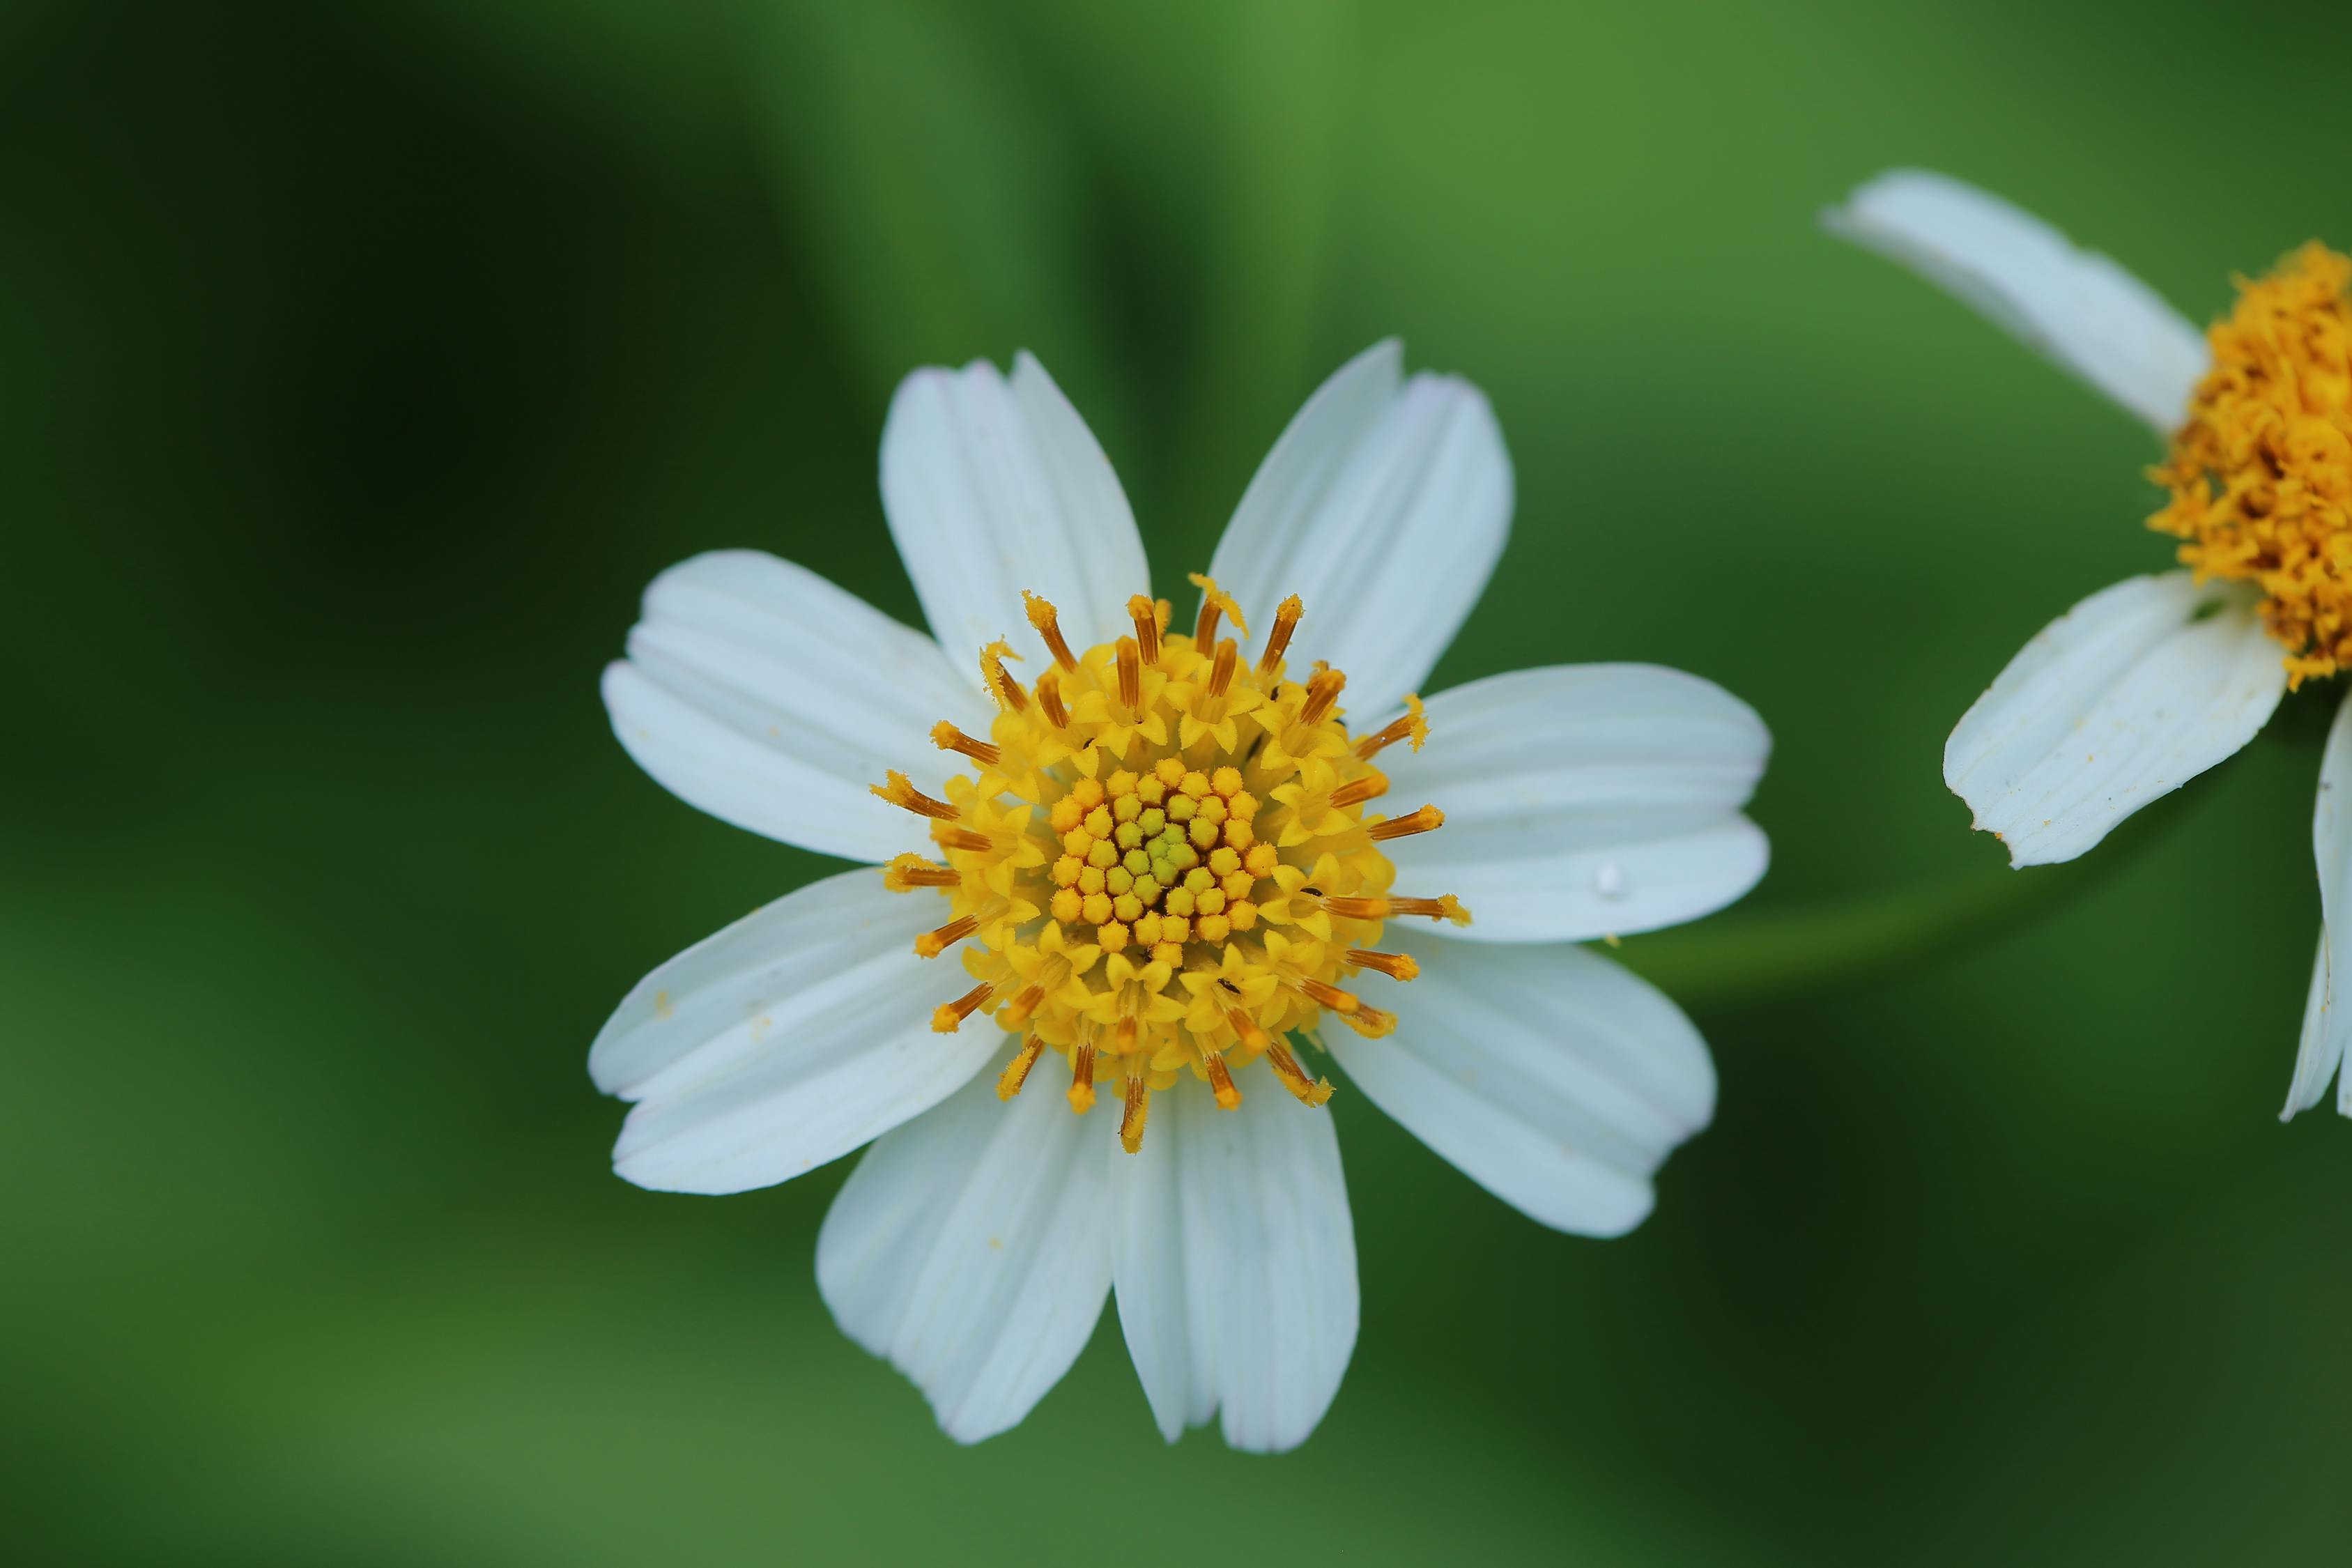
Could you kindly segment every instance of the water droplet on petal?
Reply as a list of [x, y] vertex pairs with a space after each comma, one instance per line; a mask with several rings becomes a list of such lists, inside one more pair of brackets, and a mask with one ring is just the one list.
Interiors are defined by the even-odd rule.
[[1597, 869], [1594, 878], [1595, 892], [1603, 900], [1622, 900], [1628, 891], [1626, 879], [1621, 868], [1613, 863], [1605, 863]]

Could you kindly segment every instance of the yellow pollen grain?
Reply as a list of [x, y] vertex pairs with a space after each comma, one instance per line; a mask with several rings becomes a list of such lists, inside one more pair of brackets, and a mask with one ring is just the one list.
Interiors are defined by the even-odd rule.
[[2204, 580], [2244, 581], [2260, 586], [2264, 624], [2284, 648], [2291, 686], [2352, 666], [2352, 259], [2314, 242], [2290, 255], [2262, 280], [2240, 279], [2237, 304], [2208, 334], [2212, 363], [2192, 397], [2189, 417], [2152, 476], [2171, 496], [2149, 526], [2182, 539], [2178, 556]]

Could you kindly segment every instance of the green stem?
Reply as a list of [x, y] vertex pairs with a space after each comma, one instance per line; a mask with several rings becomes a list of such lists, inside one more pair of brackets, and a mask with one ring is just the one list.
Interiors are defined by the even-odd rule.
[[2091, 853], [2065, 864], [1977, 873], [1937, 885], [1783, 910], [1726, 916], [1627, 940], [1616, 957], [1685, 1005], [1703, 1008], [1769, 1000], [1856, 985], [1916, 963], [1946, 961], [2072, 902], [2157, 840], [2183, 813], [2179, 803], [2164, 802], [2127, 821]]

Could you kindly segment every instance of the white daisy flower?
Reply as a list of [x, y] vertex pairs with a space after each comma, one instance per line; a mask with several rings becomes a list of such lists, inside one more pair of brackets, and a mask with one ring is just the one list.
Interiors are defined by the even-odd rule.
[[[1992, 195], [1939, 174], [1898, 170], [1867, 183], [1824, 219], [1833, 232], [1906, 264], [1973, 305], [2147, 423], [2169, 447], [2152, 476], [2170, 495], [2148, 525], [2178, 539], [2181, 571], [2129, 579], [2086, 597], [2033, 638], [1960, 720], [1945, 748], [1945, 779], [2021, 867], [2067, 860], [2089, 849], [2126, 816], [2238, 751], [2260, 730], [2287, 689], [2352, 667], [2352, 258], [2309, 243], [2260, 280], [2240, 279], [2234, 308], [2203, 334], [2129, 272]], [[2352, 702], [2338, 707], [2322, 763], [2314, 831], [2324, 919], [2284, 1120], [2316, 1103], [2344, 1057], [2352, 1010], [2334, 1005], [2333, 977], [2352, 974], [2352, 817], [2344, 796], [2352, 774]], [[2339, 1082], [2337, 1109], [2352, 1116], [2352, 1073]]]
[[1283, 1450], [1308, 1436], [1334, 1397], [1359, 1329], [1357, 1263], [1328, 1085], [1300, 1054], [1328, 1048], [1360, 1090], [1476, 1181], [1548, 1226], [1612, 1237], [1645, 1217], [1661, 1161], [1712, 1118], [1716, 1075], [1699, 1035], [1663, 994], [1577, 942], [1685, 921], [1738, 899], [1765, 869], [1765, 837], [1741, 815], [1769, 748], [1754, 712], [1705, 679], [1632, 664], [1538, 668], [1413, 696], [1476, 602], [1503, 549], [1514, 497], [1511, 467], [1486, 398], [1457, 378], [1402, 375], [1399, 346], [1384, 342], [1341, 368], [1299, 412], [1256, 474], [1216, 552], [1190, 633], [1171, 633], [1123, 490], [1086, 425], [1034, 359], [912, 374], [895, 395], [881, 443], [883, 506], [936, 639], [911, 631], [803, 568], [752, 551], [702, 554], [659, 575], [603, 689], [618, 739], [654, 777], [693, 805], [770, 837], [871, 864], [790, 893], [654, 971], [627, 996], [592, 1048], [597, 1086], [631, 1101], [614, 1167], [646, 1188], [727, 1194], [782, 1182], [876, 1141], [826, 1216], [816, 1255], [819, 1289], [845, 1332], [917, 1383], [951, 1437], [973, 1442], [1014, 1426], [1072, 1364], [1111, 1293], [1151, 1410], [1169, 1439], [1216, 1415], [1234, 1447]]

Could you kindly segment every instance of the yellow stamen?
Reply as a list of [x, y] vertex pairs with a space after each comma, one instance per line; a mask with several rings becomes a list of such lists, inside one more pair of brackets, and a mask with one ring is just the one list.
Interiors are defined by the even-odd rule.
[[1237, 662], [1238, 649], [1234, 639], [1226, 638], [1218, 643], [1208, 688], [1209, 695], [1213, 699], [1223, 700], [1230, 687]]
[[1077, 669], [1077, 660], [1070, 649], [1059, 627], [1057, 608], [1047, 600], [1024, 589], [1023, 595], [1029, 622], [1046, 644], [1057, 665], [1066, 672]]
[[1222, 1109], [1229, 1110], [1237, 1109], [1243, 1099], [1233, 1081], [1229, 1067], [1222, 1053], [1213, 1048], [1204, 1048], [1202, 1053], [1203, 1067], [1212, 1087], [1216, 1102]]
[[1298, 989], [1322, 1007], [1345, 1015], [1354, 1013], [1362, 1005], [1355, 995], [1318, 978], [1308, 976], [1299, 981]]
[[1346, 682], [1344, 672], [1326, 668], [1318, 671], [1311, 677], [1307, 688], [1307, 698], [1300, 711], [1300, 722], [1309, 725], [1319, 724], [1328, 715]]
[[1091, 1110], [1097, 1099], [1093, 1080], [1097, 1049], [1091, 1042], [1076, 1046], [1072, 1058], [1073, 1081], [1066, 1097], [1074, 1113], [1084, 1114]]
[[1129, 713], [1138, 719], [1142, 718], [1141, 660], [1139, 646], [1135, 638], [1123, 637], [1118, 640], [1116, 656], [1120, 700]]
[[1135, 595], [1128, 601], [1128, 608], [1135, 627], [1142, 662], [1147, 665], [1157, 666], [1160, 655], [1160, 606], [1148, 595]]
[[1344, 1021], [1360, 1035], [1373, 1038], [1383, 1037], [1394, 1032], [1397, 1025], [1395, 1014], [1375, 1007], [1364, 1005], [1344, 1016]]
[[1410, 741], [1410, 750], [1417, 752], [1428, 739], [1429, 728], [1423, 716], [1423, 704], [1417, 695], [1409, 695], [1404, 699], [1408, 710], [1407, 714], [1358, 742], [1355, 751], [1359, 758], [1369, 761], [1385, 748], [1401, 741]]
[[961, 815], [957, 807], [923, 794], [915, 788], [906, 774], [896, 770], [889, 770], [887, 774], [887, 784], [869, 786], [871, 794], [911, 812], [941, 821], [952, 821]]
[[1389, 787], [1386, 776], [1374, 771], [1347, 782], [1332, 792], [1330, 799], [1333, 806], [1342, 809], [1384, 795]]
[[993, 991], [993, 985], [982, 983], [952, 1002], [941, 1005], [934, 1010], [931, 1026], [933, 1031], [939, 1033], [953, 1033], [958, 1031], [962, 1022], [988, 1000]]
[[1332, 1097], [1333, 1088], [1326, 1079], [1310, 1080], [1300, 1065], [1285, 1045], [1276, 1040], [1267, 1045], [1265, 1054], [1267, 1061], [1286, 1088], [1304, 1104], [1313, 1108], [1325, 1104]]
[[1150, 1087], [1147, 1075], [1131, 1067], [1125, 1079], [1124, 1105], [1119, 1132], [1120, 1141], [1126, 1153], [1139, 1153], [1149, 1110]]
[[1007, 643], [1000, 639], [984, 646], [980, 656], [985, 685], [1005, 710], [1014, 712], [1024, 711], [1027, 704], [1026, 695], [1020, 684], [1004, 669], [1003, 661], [1007, 658], [1017, 658]]
[[1045, 986], [1033, 984], [1024, 988], [998, 1013], [998, 1022], [1009, 1029], [1023, 1027], [1033, 1016], [1045, 996]]
[[992, 847], [991, 840], [986, 836], [964, 827], [941, 824], [933, 827], [932, 834], [934, 840], [945, 849], [972, 852], [987, 851]]
[[1061, 695], [1059, 670], [1048, 669], [1041, 674], [1036, 686], [1036, 695], [1039, 706], [1045, 719], [1056, 729], [1067, 729], [1071, 719]]
[[934, 726], [931, 731], [932, 742], [939, 749], [960, 753], [988, 766], [994, 766], [1001, 759], [1001, 750], [993, 744], [970, 736], [950, 722], [943, 721]]
[[2253, 582], [2262, 589], [2261, 613], [2272, 636], [2284, 647], [2291, 686], [2352, 667], [2352, 260], [2315, 242], [2290, 255], [2264, 279], [2239, 281], [2240, 297], [2231, 315], [2208, 331], [2211, 365], [2192, 397], [2188, 419], [2153, 478], [2170, 490], [2171, 500], [2149, 523], [2185, 541], [2177, 553], [2200, 578]]
[[1399, 916], [1413, 916], [1445, 920], [1459, 926], [1470, 925], [1471, 916], [1453, 894], [1435, 899], [1388, 897], [1338, 897], [1327, 895], [1319, 900], [1323, 910], [1338, 918], [1379, 921]]
[[1202, 592], [1203, 600], [1193, 635], [1195, 646], [1203, 648], [1211, 646], [1221, 616], [1231, 619], [1237, 633], [1246, 637], [1247, 629], [1236, 603], [1220, 589], [1213, 578], [1198, 573], [1189, 574], [1189, 581]]
[[896, 857], [884, 871], [886, 889], [895, 892], [907, 892], [918, 888], [951, 888], [960, 885], [962, 875], [951, 868], [937, 866], [917, 855], [909, 853]]
[[1031, 1071], [1045, 1047], [1045, 1041], [1039, 1037], [1032, 1035], [1002, 1073], [996, 1090], [1001, 1100], [1009, 1101], [1020, 1094]]
[[955, 942], [972, 934], [979, 923], [976, 916], [968, 914], [918, 937], [914, 945], [917, 956], [928, 959], [936, 957]]
[[1303, 616], [1303, 601], [1295, 594], [1284, 600], [1278, 607], [1276, 620], [1258, 664], [1260, 677], [1270, 678], [1279, 669], [1294, 633]]
[[1444, 813], [1433, 805], [1425, 805], [1414, 812], [1372, 825], [1368, 830], [1372, 841], [1381, 842], [1434, 830], [1442, 826], [1445, 819]]
[[1400, 982], [1410, 982], [1418, 976], [1419, 967], [1415, 960], [1409, 955], [1391, 953], [1360, 948], [1350, 948], [1346, 953], [1346, 962], [1351, 965], [1378, 972]]

